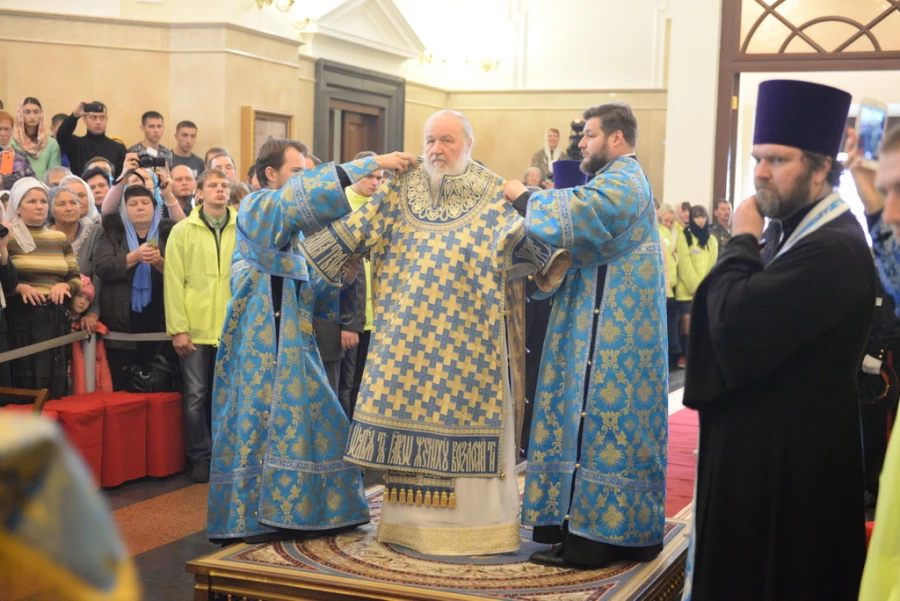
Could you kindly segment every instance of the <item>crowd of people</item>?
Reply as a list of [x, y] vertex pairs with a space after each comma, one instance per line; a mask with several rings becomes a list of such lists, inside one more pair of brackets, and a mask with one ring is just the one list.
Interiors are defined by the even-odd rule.
[[[730, 202], [669, 205], [655, 200], [636, 156], [638, 124], [628, 104], [610, 103], [585, 110], [578, 169], [590, 180], [574, 186], [553, 165], [565, 156], [554, 128], [521, 181], [505, 181], [471, 158], [475, 135], [464, 115], [441, 110], [426, 121], [423, 162], [406, 153], [363, 153], [344, 165], [320, 164], [299, 141], [269, 140], [241, 185], [229, 153], [213, 147], [202, 160], [191, 153], [198, 129], [190, 121], [178, 123], [175, 150], [161, 146], [164, 118], [152, 110], [141, 117], [142, 141], [130, 148], [106, 135], [106, 106], [83, 102], [46, 132], [39, 101], [26, 97], [14, 118], [0, 112], [0, 143], [13, 157], [1, 185], [10, 190], [0, 247], [0, 280], [5, 296], [0, 343], [18, 349], [79, 329], [133, 333], [167, 332], [172, 344], [118, 341], [108, 358], [113, 388], [128, 388], [128, 367], [174, 353], [183, 379], [186, 449], [194, 482], [210, 481], [208, 535], [222, 544], [286, 539], [340, 531], [370, 520], [360, 468], [384, 469], [386, 486], [377, 540], [437, 555], [486, 555], [520, 548], [520, 522], [533, 528], [534, 541], [553, 545], [530, 556], [533, 562], [559, 567], [600, 568], [620, 560], [647, 561], [661, 553], [664, 538], [669, 368], [685, 368], [684, 404], [700, 413], [696, 503], [684, 598], [691, 600], [886, 599], [897, 592], [897, 542], [900, 442], [881, 449], [876, 528], [867, 563], [863, 525], [870, 459], [862, 441], [858, 372], [880, 374], [886, 346], [868, 344], [871, 319], [885, 296], [900, 304], [900, 128], [885, 135], [878, 174], [866, 170], [847, 135], [849, 165], [869, 217], [875, 262], [863, 232], [836, 188], [843, 166], [836, 162], [851, 98], [848, 93], [818, 84], [779, 80], [760, 85], [753, 149], [757, 193], [732, 212]], [[507, 357], [515, 352], [515, 326], [507, 339], [508, 282], [528, 276], [535, 299], [553, 297], [534, 396], [523, 500], [518, 495], [514, 425], [519, 407], [510, 388]], [[69, 350], [60, 346], [4, 364], [0, 377], [19, 388], [48, 388], [56, 398], [70, 388]], [[80, 118], [87, 135], [72, 135]]]

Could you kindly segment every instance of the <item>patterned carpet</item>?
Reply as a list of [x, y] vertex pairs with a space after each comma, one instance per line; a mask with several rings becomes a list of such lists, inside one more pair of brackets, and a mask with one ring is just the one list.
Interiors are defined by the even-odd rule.
[[[530, 553], [548, 547], [531, 542], [530, 532], [522, 530], [522, 547], [518, 553], [484, 557], [443, 557], [423, 556], [403, 547], [376, 543], [375, 536], [381, 506], [382, 486], [374, 486], [367, 490], [373, 519], [367, 526], [333, 537], [291, 542], [233, 546], [190, 564], [188, 570], [233, 575], [243, 573], [252, 579], [281, 582], [285, 590], [340, 591], [345, 596], [320, 598], [374, 599], [481, 599], [497, 601], [606, 601], [613, 599], [640, 599], [651, 583], [668, 573], [671, 579], [677, 579], [687, 541], [685, 528], [689, 511], [667, 521], [664, 551], [658, 559], [647, 564], [621, 563], [602, 570], [576, 570], [541, 566], [527, 561]], [[213, 577], [211, 589], [226, 593], [226, 589], [217, 589]]]

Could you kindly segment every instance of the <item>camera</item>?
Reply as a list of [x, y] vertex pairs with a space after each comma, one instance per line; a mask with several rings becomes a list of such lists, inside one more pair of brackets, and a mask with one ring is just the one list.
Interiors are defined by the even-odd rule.
[[154, 169], [155, 168], [165, 168], [167, 165], [165, 158], [158, 156], [154, 157], [146, 153], [142, 153], [138, 155], [139, 166], [142, 168]]
[[83, 113], [103, 113], [105, 108], [102, 102], [96, 102], [87, 103], [83, 105]]
[[9, 229], [5, 226], [1, 224], [0, 225], [0, 238], [2, 238], [6, 237], [9, 233]]

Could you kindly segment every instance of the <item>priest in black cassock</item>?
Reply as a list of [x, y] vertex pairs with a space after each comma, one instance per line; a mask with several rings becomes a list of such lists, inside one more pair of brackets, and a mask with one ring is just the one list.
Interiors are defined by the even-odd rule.
[[[745, 200], [735, 212], [732, 238], [694, 297], [684, 404], [700, 412], [700, 437], [694, 525], [684, 599], [695, 601], [856, 600], [865, 556], [863, 478], [856, 372], [862, 357], [875, 302], [875, 271], [862, 228], [836, 190], [841, 167], [835, 162], [852, 97], [831, 87], [799, 81], [775, 80], [760, 84], [753, 145], [756, 195]], [[781, 224], [768, 243], [768, 261], [764, 264], [759, 250], [765, 216]]]

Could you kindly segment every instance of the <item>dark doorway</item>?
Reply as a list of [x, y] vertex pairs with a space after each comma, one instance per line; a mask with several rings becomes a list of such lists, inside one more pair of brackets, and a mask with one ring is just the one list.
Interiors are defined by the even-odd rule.
[[358, 151], [367, 150], [382, 153], [403, 149], [403, 133], [405, 82], [400, 78], [320, 59], [317, 63], [313, 153], [326, 161], [345, 161], [351, 159]]
[[332, 100], [330, 104], [330, 130], [329, 150], [328, 159], [343, 163], [352, 160], [360, 151], [373, 151], [380, 155], [385, 152], [383, 137], [383, 110], [377, 107]]

